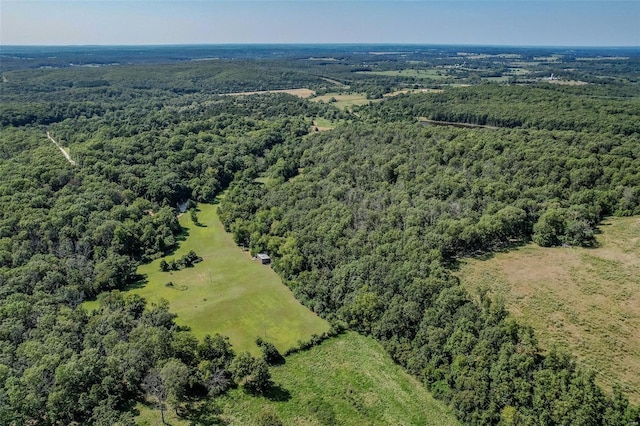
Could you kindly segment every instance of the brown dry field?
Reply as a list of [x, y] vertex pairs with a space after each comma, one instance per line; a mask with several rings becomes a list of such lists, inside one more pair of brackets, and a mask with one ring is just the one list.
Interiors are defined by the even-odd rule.
[[608, 391], [615, 382], [619, 383], [632, 402], [636, 404], [640, 402], [640, 217], [610, 218], [599, 227], [602, 233], [597, 236], [599, 246], [593, 249], [573, 248], [543, 248], [531, 244], [504, 253], [500, 253], [487, 260], [469, 259], [464, 261], [459, 273], [462, 283], [473, 293], [482, 288], [488, 288], [493, 296], [501, 296], [512, 314], [534, 328], [542, 348], [547, 349], [554, 347], [570, 350], [583, 368], [594, 371], [598, 381]]

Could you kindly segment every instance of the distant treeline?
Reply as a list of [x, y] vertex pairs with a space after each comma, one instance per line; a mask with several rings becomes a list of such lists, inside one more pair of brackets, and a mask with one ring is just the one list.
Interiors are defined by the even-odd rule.
[[461, 88], [438, 93], [395, 97], [368, 110], [368, 115], [377, 120], [393, 121], [404, 119], [414, 120], [420, 117], [441, 121], [457, 122], [513, 128], [518, 127], [536, 129], [582, 131], [588, 131], [594, 133], [613, 133], [627, 135], [640, 133], [640, 98], [623, 99], [603, 97], [603, 89], [599, 87], [560, 87], [547, 84], [542, 84], [534, 87], [508, 86], [487, 84], [468, 88]]

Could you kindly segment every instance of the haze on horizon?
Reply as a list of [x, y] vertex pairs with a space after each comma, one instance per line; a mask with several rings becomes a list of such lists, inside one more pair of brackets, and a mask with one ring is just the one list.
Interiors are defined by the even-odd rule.
[[262, 43], [382, 43], [559, 46], [640, 46], [640, 1], [529, 1], [517, 0], [487, 1], [431, 0], [413, 1], [364, 0], [340, 1], [306, 0], [290, 1], [174, 1], [94, 1], [90, 0], [60, 1], [3, 0], [0, 6], [0, 45], [124, 45]]

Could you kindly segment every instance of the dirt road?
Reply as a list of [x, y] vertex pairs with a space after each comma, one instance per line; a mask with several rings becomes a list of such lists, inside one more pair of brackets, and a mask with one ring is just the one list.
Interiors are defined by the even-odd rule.
[[60, 145], [59, 145], [57, 141], [56, 142], [47, 130], [46, 134], [47, 138], [48, 138], [55, 144], [72, 166], [76, 166], [76, 162], [72, 159], [71, 158], [68, 152]]

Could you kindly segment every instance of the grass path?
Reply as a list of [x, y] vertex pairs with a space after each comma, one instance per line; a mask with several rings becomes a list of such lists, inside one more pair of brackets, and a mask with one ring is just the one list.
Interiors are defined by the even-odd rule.
[[[233, 241], [230, 234], [226, 233], [217, 215], [217, 206], [200, 204], [197, 220], [205, 226], [195, 226], [187, 213], [180, 217], [180, 224], [187, 229], [188, 236], [173, 255], [162, 258], [168, 261], [178, 258], [193, 250], [205, 260], [193, 267], [174, 272], [160, 272], [159, 259], [140, 267], [137, 272], [147, 276], [148, 282], [143, 286], [136, 286], [128, 291], [138, 294], [151, 302], [164, 298], [170, 302], [170, 309], [178, 315], [176, 323], [189, 326], [196, 337], [201, 338], [206, 334], [220, 333], [228, 336], [236, 351], [248, 350], [255, 354], [259, 353], [254, 340], [259, 336], [271, 341], [279, 350], [283, 351], [295, 345], [300, 340], [307, 340], [313, 333], [320, 334], [329, 328], [328, 323], [300, 304], [271, 268], [251, 259], [250, 254], [241, 250]], [[170, 281], [174, 283], [173, 288], [165, 285]]]
[[503, 297], [510, 312], [534, 328], [543, 347], [548, 348], [555, 346], [570, 350], [578, 359], [582, 366], [594, 371], [599, 382], [608, 388], [615, 382], [619, 382], [632, 402], [640, 404], [640, 311], [640, 217], [610, 218], [601, 225], [602, 234], [597, 236], [600, 247], [593, 249], [569, 248], [542, 248], [532, 244], [506, 253], [501, 253], [486, 261], [469, 259], [459, 273], [463, 284], [472, 291], [484, 287]]

